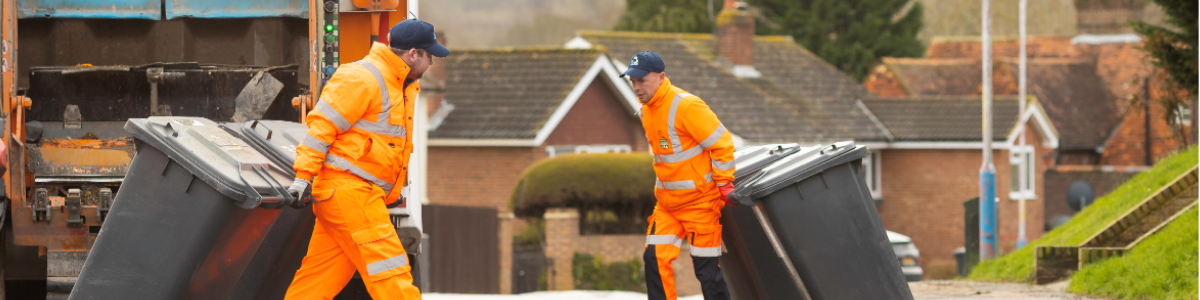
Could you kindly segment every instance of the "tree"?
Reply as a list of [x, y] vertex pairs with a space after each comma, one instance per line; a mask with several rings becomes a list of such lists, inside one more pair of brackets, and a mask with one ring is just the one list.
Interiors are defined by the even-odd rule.
[[756, 33], [790, 35], [798, 43], [843, 71], [852, 74], [856, 80], [861, 80], [872, 66], [882, 57], [920, 57], [924, 51], [924, 45], [916, 38], [923, 24], [923, 12], [920, 2], [907, 0], [750, 0], [761, 18], [771, 20], [771, 26], [757, 26]]
[[[1160, 88], [1160, 104], [1165, 108], [1163, 118], [1178, 131], [1182, 128], [1180, 123], [1181, 109], [1188, 101], [1183, 92], [1191, 99], [1196, 98], [1198, 80], [1197, 39], [1198, 39], [1197, 14], [1198, 4], [1196, 0], [1153, 0], [1162, 7], [1167, 17], [1165, 22], [1175, 29], [1158, 26], [1135, 20], [1130, 22], [1135, 31], [1146, 38], [1141, 48], [1149, 55], [1151, 63], [1163, 71], [1166, 84]], [[1193, 111], [1197, 108], [1193, 100]]]
[[[626, 0], [626, 9], [614, 29], [626, 31], [663, 32], [705, 33], [713, 33], [713, 21], [710, 16], [710, 12], [718, 11], [724, 0], [709, 1], [701, 0]], [[714, 7], [707, 7], [710, 3]]]

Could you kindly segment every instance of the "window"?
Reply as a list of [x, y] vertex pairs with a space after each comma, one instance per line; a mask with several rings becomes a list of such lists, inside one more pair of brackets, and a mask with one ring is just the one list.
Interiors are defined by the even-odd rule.
[[862, 163], [864, 178], [874, 200], [882, 200], [881, 183], [881, 159], [882, 161], [881, 151], [877, 150], [872, 150], [868, 156], [863, 159]]
[[558, 155], [569, 154], [600, 153], [627, 153], [631, 152], [631, 145], [578, 145], [574, 146], [568, 145], [560, 145], [558, 146], [547, 146], [548, 157], [554, 157]]
[[1010, 185], [1010, 194], [1009, 198], [1012, 200], [1031, 200], [1037, 197], [1034, 189], [1035, 177], [1034, 150], [1033, 146], [1023, 145], [1010, 147], [1010, 161], [1011, 171], [1010, 176], [1011, 180]]
[[1191, 118], [1192, 112], [1190, 108], [1190, 104], [1185, 103], [1180, 105], [1179, 104], [1178, 113], [1176, 117], [1176, 124], [1180, 126], [1186, 126], [1191, 127]]

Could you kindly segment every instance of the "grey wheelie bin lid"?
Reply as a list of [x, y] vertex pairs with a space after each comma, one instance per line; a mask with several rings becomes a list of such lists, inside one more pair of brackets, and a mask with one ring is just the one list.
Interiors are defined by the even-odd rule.
[[278, 164], [287, 166], [287, 170], [294, 174], [292, 169], [296, 156], [296, 148], [300, 145], [308, 130], [307, 126], [297, 122], [273, 120], [258, 120], [246, 122], [236, 128], [245, 140], [269, 158]]
[[[737, 188], [730, 196], [735, 202], [745, 205], [761, 205], [765, 220], [779, 242], [784, 254], [794, 267], [811, 299], [913, 299], [861, 172], [861, 159], [869, 153], [868, 148], [849, 142], [840, 142], [827, 146], [805, 147], [758, 170], [750, 170], [748, 176], [738, 176], [734, 183]], [[745, 250], [745, 255], [759, 258], [771, 252], [763, 251], [761, 237], [742, 239], [759, 242], [753, 248]], [[782, 275], [768, 268], [759, 268], [755, 273], [763, 282]], [[767, 285], [766, 293], [772, 299], [778, 298], [771, 285]], [[745, 230], [739, 228], [733, 231], [741, 235]]]
[[71, 299], [232, 299], [253, 298], [252, 291], [235, 288], [243, 281], [265, 270], [250, 268], [263, 243], [275, 227], [293, 227], [279, 220], [296, 209], [277, 209], [293, 177], [286, 168], [275, 164], [244, 141], [224, 130], [210, 120], [193, 117], [151, 117], [143, 119], [130, 119], [125, 127], [134, 137], [138, 152], [115, 199], [109, 215], [100, 231], [71, 295]]

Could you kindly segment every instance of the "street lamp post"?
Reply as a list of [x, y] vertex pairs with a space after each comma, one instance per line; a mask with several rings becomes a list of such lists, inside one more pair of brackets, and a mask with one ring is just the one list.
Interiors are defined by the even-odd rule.
[[996, 200], [995, 185], [996, 179], [995, 168], [992, 162], [992, 120], [991, 116], [992, 100], [992, 55], [990, 31], [991, 21], [990, 0], [982, 0], [982, 22], [983, 88], [982, 128], [983, 132], [983, 161], [980, 172], [980, 259], [985, 260], [993, 258], [995, 254], [996, 236]]

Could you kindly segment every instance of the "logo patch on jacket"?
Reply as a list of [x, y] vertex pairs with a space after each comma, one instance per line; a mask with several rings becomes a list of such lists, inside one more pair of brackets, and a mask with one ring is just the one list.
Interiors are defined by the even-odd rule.
[[668, 140], [664, 139], [660, 139], [659, 141], [661, 149], [669, 149], [669, 144]]

